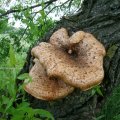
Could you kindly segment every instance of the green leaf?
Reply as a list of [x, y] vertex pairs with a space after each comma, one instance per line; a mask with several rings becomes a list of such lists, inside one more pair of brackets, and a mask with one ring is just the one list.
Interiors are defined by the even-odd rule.
[[45, 4], [44, 5], [44, 0], [42, 0], [41, 5], [42, 3], [42, 8], [44, 8]]
[[120, 114], [119, 114], [115, 116], [113, 120], [120, 120]]
[[5, 10], [1, 9], [0, 8], [0, 12], [1, 14], [5, 13]]
[[95, 95], [93, 94], [98, 93], [99, 95], [103, 96], [103, 94], [100, 88], [102, 87], [98, 85], [96, 86], [94, 86], [92, 90], [92, 95]]
[[7, 104], [9, 102], [9, 98], [3, 95], [2, 96], [2, 104]]
[[8, 101], [5, 111], [6, 111], [11, 107], [14, 101], [14, 98], [12, 98]]
[[13, 68], [12, 72], [12, 76], [13, 82], [15, 82], [17, 74], [17, 72], [15, 68]]
[[41, 109], [35, 109], [34, 112], [35, 110], [35, 114], [40, 114], [38, 115], [42, 116], [52, 119], [50, 120], [54, 120], [54, 118], [51, 113], [45, 110]]
[[[4, 110], [5, 113], [12, 105], [14, 101], [14, 98], [9, 99], [8, 97], [4, 96], [2, 96], [2, 103], [1, 104], [6, 106]], [[3, 111], [2, 110], [2, 112], [3, 112]]]
[[23, 102], [17, 105], [17, 109], [21, 109], [19, 110], [29, 107], [30, 104], [27, 102]]
[[41, 9], [40, 13], [43, 19], [47, 18], [46, 17], [46, 15], [43, 9], [42, 11]]
[[14, 50], [11, 44], [10, 43], [9, 56], [10, 58], [10, 62], [11, 66], [15, 67], [16, 63], [15, 55]]
[[22, 120], [24, 116], [25, 115], [21, 114], [17, 115], [19, 114], [14, 115], [16, 114], [13, 115], [11, 120]]
[[119, 46], [113, 45], [108, 49], [107, 54], [107, 56], [111, 59], [114, 55], [118, 47]]
[[96, 92], [93, 88], [92, 91], [92, 97]]
[[8, 27], [7, 24], [8, 26], [8, 19], [0, 19], [0, 35], [2, 33], [3, 35], [4, 31], [5, 33]]
[[[28, 75], [30, 74], [29, 73], [25, 73], [20, 75], [17, 77], [19, 80], [25, 80], [23, 86], [22, 87], [24, 87], [24, 85], [25, 85], [32, 81], [32, 77]], [[20, 89], [19, 88], [19, 90], [20, 90]]]
[[96, 91], [99, 95], [103, 96], [103, 94], [99, 86], [98, 88], [97, 86]]
[[29, 73], [25, 73], [20, 75], [17, 77], [20, 81], [21, 80], [30, 79], [31, 81], [31, 76], [30, 78]]

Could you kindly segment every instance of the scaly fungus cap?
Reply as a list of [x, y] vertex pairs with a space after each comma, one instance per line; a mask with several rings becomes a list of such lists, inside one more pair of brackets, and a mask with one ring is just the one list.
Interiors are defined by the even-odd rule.
[[67, 48], [69, 44], [69, 38], [67, 30], [64, 28], [62, 28], [60, 29], [53, 33], [53, 34], [50, 38], [50, 42], [51, 44], [57, 46], [55, 47], [63, 48]]
[[80, 88], [82, 90], [86, 90], [91, 88], [92, 87], [101, 83], [104, 77], [103, 62], [103, 58], [106, 54], [104, 46], [95, 38], [92, 34], [83, 32], [84, 31], [79, 31], [75, 33], [70, 37], [69, 37], [66, 29], [65, 28], [61, 28], [53, 34], [50, 38], [50, 43], [41, 42], [40, 44], [32, 49], [31, 54], [39, 60], [36, 60], [35, 64], [32, 68], [29, 73], [33, 80], [33, 81], [25, 86], [25, 90], [32, 95], [37, 98], [45, 100], [52, 100], [64, 97], [73, 91], [74, 87]]
[[35, 58], [35, 64], [30, 71], [29, 74], [32, 78], [32, 82], [28, 83], [25, 87], [24, 89], [30, 94], [35, 97], [39, 99], [46, 100], [52, 100], [64, 97], [66, 96], [73, 91], [74, 88], [68, 85], [58, 78], [52, 78], [54, 77], [50, 78], [48, 77], [44, 68], [40, 63], [37, 58], [36, 60]]
[[40, 45], [32, 49], [32, 55], [38, 58], [40, 62], [46, 69], [47, 75], [50, 77], [57, 77], [69, 84], [69, 85], [80, 88], [83, 90], [85, 90], [89, 89], [94, 86], [101, 83], [102, 80], [104, 76], [103, 63], [103, 57], [105, 54], [105, 50], [101, 43], [94, 38], [91, 34], [86, 33], [84, 39], [79, 42], [75, 47], [75, 51], [77, 52], [77, 57], [73, 58], [71, 58], [71, 55], [66, 52], [61, 50], [54, 46], [49, 43], [42, 42]]

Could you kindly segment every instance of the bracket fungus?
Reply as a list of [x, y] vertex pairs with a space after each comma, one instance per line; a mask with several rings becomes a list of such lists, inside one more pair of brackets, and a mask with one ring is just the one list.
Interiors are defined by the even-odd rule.
[[[38, 59], [37, 61], [31, 70], [29, 74], [33, 77], [33, 82], [29, 83], [25, 88], [26, 91], [31, 94], [35, 97], [46, 100], [51, 100], [63, 97], [67, 95], [73, 91], [75, 87], [79, 88], [84, 91], [89, 89], [96, 85], [100, 84], [104, 78], [103, 59], [106, 53], [104, 47], [92, 34], [83, 32], [84, 31], [79, 31], [75, 33], [70, 37], [69, 37], [66, 29], [65, 28], [61, 28], [53, 34], [50, 38], [49, 43], [43, 42], [42, 42], [37, 46], [32, 49], [31, 53], [34, 57]], [[50, 94], [46, 93], [46, 91], [50, 91]], [[35, 90], [32, 90], [32, 85]], [[44, 74], [40, 74], [44, 72]], [[35, 82], [35, 87], [34, 85]], [[50, 87], [45, 87], [48, 86]]]
[[32, 78], [32, 82], [28, 83], [25, 87], [24, 89], [33, 96], [39, 99], [46, 100], [52, 100], [64, 97], [65, 96], [66, 96], [74, 90], [74, 88], [69, 85], [68, 85], [58, 78], [51, 78], [47, 77], [45, 69], [42, 65], [38, 60], [39, 59], [36, 59], [34, 60], [35, 64], [30, 71], [29, 74]]

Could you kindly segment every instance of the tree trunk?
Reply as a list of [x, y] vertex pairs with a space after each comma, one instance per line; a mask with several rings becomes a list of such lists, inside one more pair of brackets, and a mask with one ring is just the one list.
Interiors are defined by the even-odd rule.
[[[81, 12], [75, 15], [71, 16], [63, 17], [57, 24], [57, 26], [48, 33], [43, 40], [43, 41], [47, 41], [53, 32], [60, 28], [60, 27], [64, 27], [68, 30], [70, 35], [74, 32], [79, 31], [77, 30], [82, 30], [86, 32], [92, 33], [99, 41], [103, 43], [106, 49], [107, 53], [107, 54], [104, 60], [105, 77], [103, 83], [101, 84], [104, 97], [102, 97], [99, 95], [92, 95], [92, 90], [87, 91], [83, 92], [79, 89], [75, 89], [75, 91], [71, 94], [66, 97], [65, 98], [54, 101], [44, 101], [36, 99], [28, 94], [27, 96], [33, 108], [41, 108], [45, 109], [49, 111], [54, 115], [55, 119], [56, 120], [92, 120], [95, 115], [99, 110], [103, 104], [105, 100], [105, 96], [108, 96], [111, 92], [114, 87], [120, 83], [120, 30], [120, 1], [118, 0], [84, 0], [84, 1], [81, 8]], [[28, 55], [27, 60], [21, 73], [28, 72], [30, 65], [31, 67], [31, 61], [32, 59], [29, 51]]]

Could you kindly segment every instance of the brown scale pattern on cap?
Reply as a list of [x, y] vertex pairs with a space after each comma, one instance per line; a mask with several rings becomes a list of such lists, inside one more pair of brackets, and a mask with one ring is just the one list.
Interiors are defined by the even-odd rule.
[[50, 38], [50, 42], [51, 44], [56, 46], [60, 48], [67, 48], [69, 44], [69, 38], [67, 30], [64, 28], [62, 28], [60, 29], [53, 33], [53, 34]]
[[62, 28], [60, 29], [53, 33], [53, 34], [50, 38], [49, 42], [56, 47], [61, 48], [69, 49], [68, 52], [69, 53], [71, 54], [72, 52], [72, 50], [76, 44], [80, 42], [80, 40], [82, 40], [84, 38], [85, 34], [85, 32], [81, 31], [79, 31], [75, 33], [69, 38], [67, 30], [64, 28]]
[[[69, 55], [73, 53], [76, 53], [77, 56], [73, 58], [74, 62], [75, 60], [77, 64], [81, 70], [81, 74], [80, 75], [84, 77], [84, 81], [87, 82], [82, 88], [84, 90], [88, 89], [95, 85], [99, 84], [103, 79], [104, 75], [103, 64], [103, 58], [105, 55], [106, 54], [104, 46], [91, 34], [90, 33], [86, 33], [82, 31], [79, 31], [75, 33], [69, 38], [69, 52], [68, 50]], [[79, 87], [79, 84], [75, 84], [74, 80], [72, 84]], [[87, 79], [91, 77], [90, 76], [94, 78], [93, 80]], [[57, 47], [54, 43], [51, 44], [53, 44]]]
[[87, 82], [85, 86], [83, 87], [83, 91], [85, 88], [85, 90], [90, 88], [93, 87], [93, 86], [101, 83], [104, 77], [103, 60], [103, 58], [105, 55], [106, 54], [104, 46], [91, 34], [90, 33], [86, 33], [84, 39], [81, 41], [75, 46], [75, 50], [77, 54], [77, 58], [76, 56], [75, 60], [78, 64], [80, 68], [81, 70], [82, 68], [81, 72], [84, 76], [84, 81], [86, 81]]
[[[79, 31], [75, 33], [70, 37], [69, 37], [66, 29], [65, 28], [61, 28], [52, 35], [50, 39], [49, 43], [41, 42], [39, 45], [32, 49], [31, 54], [39, 60], [39, 64], [38, 61], [37, 61], [31, 70], [30, 73], [33, 79], [32, 83], [29, 83], [25, 88], [26, 91], [35, 97], [41, 99], [50, 100], [60, 98], [65, 96], [69, 94], [74, 88], [72, 87], [77, 87], [81, 89], [81, 90], [85, 90], [89, 89], [94, 86], [100, 84], [102, 81], [104, 76], [103, 63], [103, 57], [106, 55], [104, 46], [92, 35], [93, 34], [82, 32], [84, 31]], [[67, 50], [69, 51], [65, 51], [65, 49]], [[53, 79], [48, 79], [51, 78]]]
[[69, 42], [71, 45], [79, 43], [82, 39], [83, 41], [83, 39], [85, 36], [85, 32], [81, 31], [79, 31], [75, 33], [69, 38]]
[[52, 100], [64, 97], [65, 96], [66, 96], [73, 91], [74, 88], [68, 85], [63, 81], [58, 78], [49, 78], [46, 74], [46, 72], [44, 68], [36, 58], [35, 63], [35, 64], [30, 71], [29, 74], [32, 78], [32, 82], [28, 83], [25, 87], [25, 90], [33, 96], [39, 99], [48, 100]]
[[[52, 45], [48, 43], [43, 42], [38, 46], [32, 49], [32, 54], [39, 59], [40, 63], [46, 68], [47, 74], [49, 76], [59, 77], [60, 78], [67, 83], [72, 86], [81, 88], [82, 90], [86, 90], [91, 88], [91, 87], [95, 85], [100, 84], [104, 76], [103, 63], [103, 56], [105, 55], [105, 51], [103, 46], [90, 34], [86, 34], [85, 38], [81, 41], [79, 43], [76, 47], [75, 49], [78, 54], [76, 58], [72, 59], [71, 60], [70, 54], [66, 53], [63, 51]], [[84, 48], [87, 43], [88, 47]], [[92, 58], [96, 57], [95, 58], [95, 59]], [[95, 48], [94, 46], [95, 43]], [[38, 52], [39, 54], [36, 53]], [[88, 54], [90, 53], [91, 55]]]

